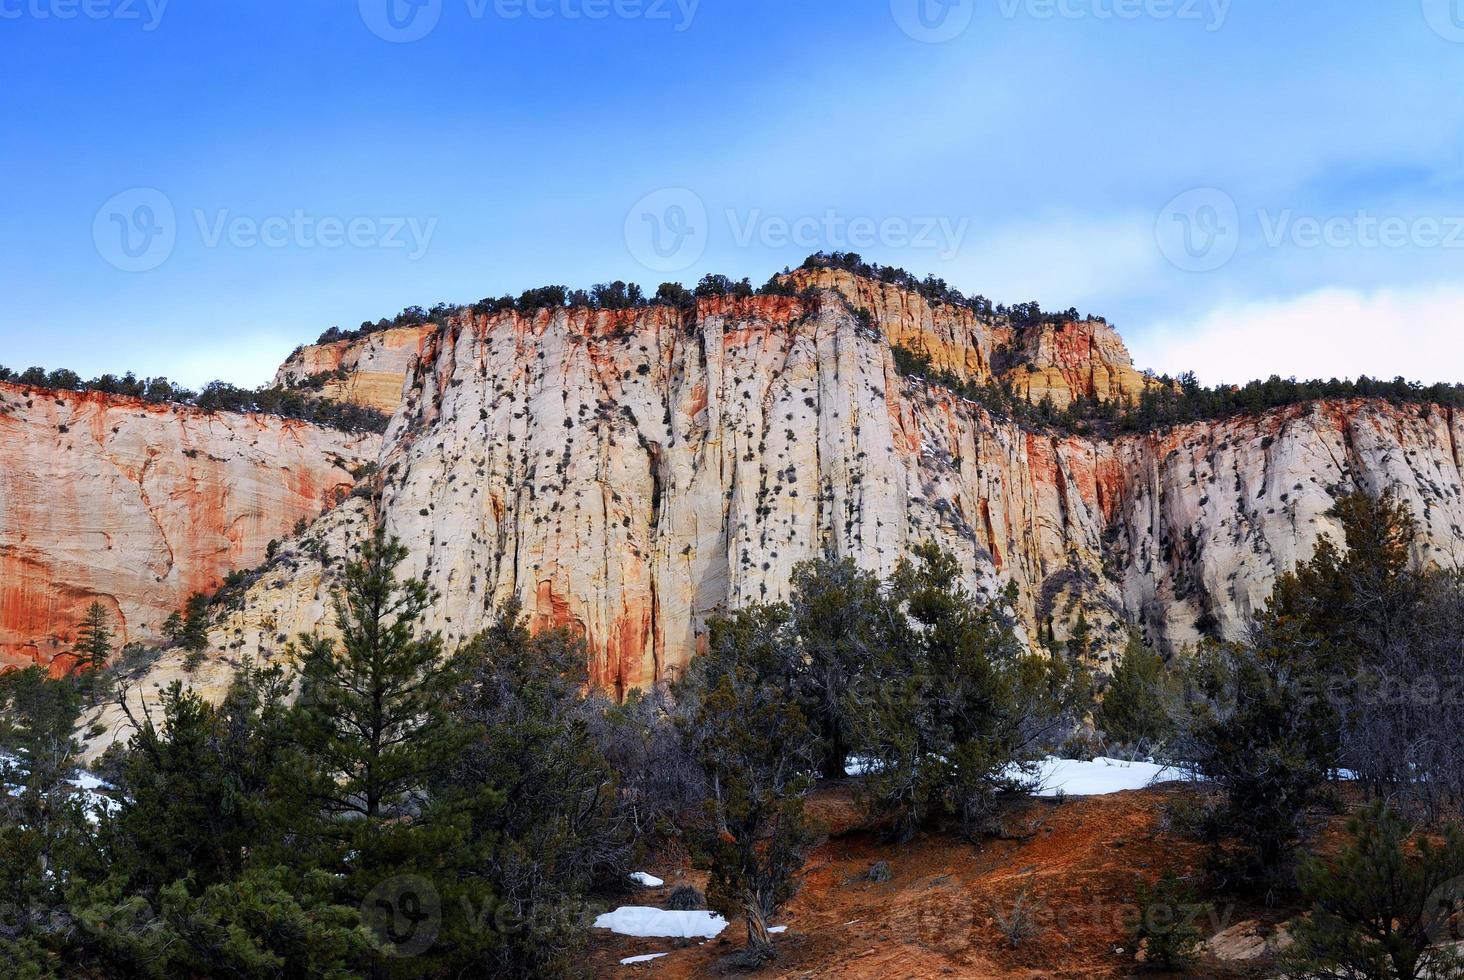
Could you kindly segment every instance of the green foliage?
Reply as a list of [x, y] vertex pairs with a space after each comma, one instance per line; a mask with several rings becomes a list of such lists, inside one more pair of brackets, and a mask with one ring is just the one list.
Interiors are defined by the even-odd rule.
[[778, 677], [761, 675], [751, 662], [738, 661], [697, 677], [705, 685], [695, 693], [695, 707], [682, 721], [690, 753], [702, 770], [707, 788], [703, 818], [696, 826], [698, 845], [708, 855], [711, 873], [706, 897], [710, 907], [732, 920], [740, 916], [746, 923], [748, 943], [743, 955], [751, 966], [773, 957], [769, 927], [774, 913], [797, 892], [804, 856], [814, 837], [805, 812], [805, 798], [813, 783], [816, 739], [790, 693]]
[[1166, 871], [1155, 887], [1140, 886], [1138, 911], [1129, 928], [1131, 940], [1136, 947], [1142, 946], [1146, 965], [1163, 970], [1178, 970], [1189, 966], [1196, 958], [1205, 936], [1201, 920], [1208, 914], [1210, 907], [1197, 899], [1192, 890], [1182, 883], [1173, 871]]
[[125, 895], [112, 886], [78, 887], [74, 898], [76, 934], [65, 954], [80, 975], [158, 978], [184, 977], [297, 978], [344, 980], [362, 976], [375, 958], [377, 947], [356, 908], [336, 904], [337, 885], [331, 876], [318, 871], [298, 874], [280, 866], [246, 870], [239, 878], [197, 890], [191, 881], [179, 880], [157, 890], [155, 901]]
[[960, 582], [960, 568], [952, 556], [929, 544], [916, 547], [913, 559], [902, 561], [892, 580], [890, 602], [905, 615], [874, 664], [856, 683], [856, 742], [870, 769], [862, 790], [875, 809], [894, 815], [897, 834], [907, 838], [926, 817], [943, 812], [955, 816], [965, 834], [975, 837], [994, 829], [996, 795], [1023, 786], [1019, 771], [1067, 722], [1087, 683], [1058, 658], [1027, 653], [1017, 639], [1012, 621], [993, 603], [978, 602]]
[[[313, 795], [324, 813], [339, 830], [371, 832], [386, 821], [411, 815], [427, 778], [465, 744], [468, 735], [445, 708], [458, 676], [453, 664], [443, 662], [440, 635], [419, 632], [419, 622], [433, 599], [427, 584], [415, 579], [398, 580], [396, 571], [408, 553], [398, 542], [378, 535], [363, 546], [360, 560], [347, 564], [333, 607], [340, 635], [339, 642], [319, 635], [303, 636], [298, 653], [302, 667], [302, 682], [295, 720], [295, 737], [311, 767]], [[338, 818], [360, 819], [360, 826], [349, 826]]]
[[292, 750], [286, 703], [291, 682], [279, 666], [261, 667], [245, 661], [221, 704], [214, 706], [177, 682], [163, 692], [157, 721], [150, 711], [139, 720], [115, 776], [120, 793], [116, 812], [101, 833], [113, 857], [112, 873], [132, 891], [149, 894], [184, 878], [204, 887], [231, 881], [243, 871], [250, 856], [266, 846], [282, 846], [286, 826], [300, 821], [302, 806], [276, 793], [276, 773], [287, 767]]
[[92, 670], [100, 670], [105, 668], [112, 653], [112, 634], [106, 609], [98, 602], [94, 602], [89, 606], [79, 631], [76, 654], [79, 663]]
[[278, 386], [241, 389], [221, 381], [213, 381], [199, 393], [174, 385], [165, 377], [139, 379], [130, 372], [120, 377], [108, 374], [84, 382], [74, 371], [60, 369], [48, 372], [36, 366], [12, 378], [16, 383], [55, 390], [88, 391], [137, 399], [156, 404], [192, 405], [210, 412], [262, 413], [301, 420], [346, 431], [384, 432], [389, 419], [387, 415], [372, 408], [317, 398], [297, 389]]
[[1351, 841], [1333, 862], [1312, 858], [1302, 866], [1300, 878], [1304, 896], [1311, 906], [1311, 914], [1294, 920], [1290, 931], [1295, 942], [1286, 957], [1287, 975], [1297, 977], [1414, 980], [1423, 977], [1455, 977], [1464, 975], [1464, 962], [1457, 950], [1441, 945], [1458, 940], [1459, 915], [1464, 909], [1464, 837], [1455, 826], [1448, 827], [1440, 844], [1418, 836], [1409, 855], [1406, 843], [1411, 831], [1398, 815], [1378, 801], [1348, 823]]
[[452, 714], [481, 733], [454, 758], [433, 788], [438, 797], [463, 799], [471, 816], [468, 843], [480, 855], [474, 871], [489, 880], [508, 924], [499, 944], [487, 955], [496, 975], [556, 975], [571, 970], [587, 939], [581, 912], [592, 889], [623, 887], [635, 849], [631, 820], [619, 805], [616, 774], [605, 755], [592, 723], [606, 709], [599, 697], [586, 694], [588, 651], [582, 638], [563, 629], [529, 636], [516, 601], [499, 608], [492, 624], [463, 650], [464, 678], [452, 696]]
[[182, 617], [176, 620], [171, 615], [164, 628], [166, 633], [172, 636], [190, 653], [201, 654], [208, 648], [208, 632], [211, 622], [210, 599], [202, 593], [194, 593], [188, 600]]
[[1159, 654], [1146, 646], [1138, 636], [1131, 634], [1123, 656], [1104, 689], [1095, 720], [1109, 744], [1127, 746], [1137, 753], [1150, 753], [1162, 747], [1173, 734], [1173, 725], [1168, 713], [1167, 672]]
[[66, 679], [52, 679], [39, 667], [0, 674], [0, 748], [8, 757], [0, 762], [0, 782], [14, 789], [0, 793], [0, 903], [22, 920], [6, 938], [19, 940], [22, 945], [0, 955], [20, 955], [26, 932], [39, 925], [60, 902], [58, 869], [68, 866], [87, 841], [84, 811], [67, 781], [74, 771], [76, 747], [72, 734], [82, 702], [74, 684]]

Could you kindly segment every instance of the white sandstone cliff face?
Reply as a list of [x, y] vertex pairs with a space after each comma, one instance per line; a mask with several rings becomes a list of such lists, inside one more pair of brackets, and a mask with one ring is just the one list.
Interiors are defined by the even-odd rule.
[[[666, 307], [620, 312], [577, 310], [465, 319], [430, 337], [387, 436], [378, 483], [380, 520], [411, 549], [410, 565], [442, 594], [431, 624], [452, 639], [469, 636], [487, 622], [495, 605], [517, 594], [536, 625], [569, 624], [586, 632], [594, 652], [593, 679], [619, 693], [666, 678], [696, 653], [706, 617], [719, 609], [784, 597], [793, 565], [812, 556], [849, 557], [883, 575], [917, 542], [932, 538], [962, 559], [970, 587], [988, 597], [1016, 585], [1015, 611], [1033, 637], [1049, 629], [1063, 641], [1080, 611], [1096, 629], [1093, 651], [1099, 667], [1122, 648], [1126, 621], [1168, 647], [1196, 640], [1202, 626], [1237, 637], [1279, 573], [1310, 555], [1334, 495], [1354, 486], [1397, 486], [1419, 514], [1426, 557], [1451, 564], [1464, 522], [1456, 418], [1368, 402], [1326, 404], [1112, 440], [1027, 431], [939, 388], [897, 377], [886, 336], [861, 326], [848, 304], [826, 293], [818, 303], [779, 297], [703, 301], [694, 323]], [[326, 620], [324, 597], [352, 532], [333, 516], [318, 534], [331, 543], [326, 566], [275, 572], [215, 634], [218, 645], [246, 651]], [[876, 312], [879, 328], [972, 371], [987, 363], [991, 339], [960, 311], [920, 309], [925, 301], [859, 280], [837, 291]], [[1127, 398], [1123, 370], [1085, 373], [1059, 353], [1053, 362], [1076, 394]], [[1128, 363], [1097, 331], [1077, 348], [1088, 365]]]
[[119, 643], [158, 640], [164, 620], [194, 592], [215, 590], [226, 573], [262, 562], [269, 540], [289, 538], [296, 521], [312, 521], [355, 482], [350, 469], [376, 457], [380, 436], [352, 435], [273, 417], [206, 412], [93, 393], [59, 392], [0, 383], [0, 599], [0, 664], [49, 664], [71, 649], [76, 628], [93, 600], [107, 608]]

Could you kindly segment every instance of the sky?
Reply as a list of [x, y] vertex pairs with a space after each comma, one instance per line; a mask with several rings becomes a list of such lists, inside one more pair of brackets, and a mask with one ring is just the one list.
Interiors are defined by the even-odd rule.
[[1103, 314], [1120, 329], [1139, 366], [1227, 383], [1276, 374], [1464, 379], [1464, 0], [1285, 0], [232, 0], [0, 0], [0, 364], [161, 375], [186, 384], [263, 384], [296, 344], [419, 304], [472, 301], [547, 283], [695, 281], [711, 271], [761, 281], [817, 250], [847, 249], [1000, 301]]

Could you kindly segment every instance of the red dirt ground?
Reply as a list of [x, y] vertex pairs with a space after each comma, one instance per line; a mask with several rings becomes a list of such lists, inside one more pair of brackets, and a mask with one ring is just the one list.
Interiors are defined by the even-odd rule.
[[[881, 980], [963, 977], [1075, 978], [1131, 976], [1139, 969], [1124, 924], [1134, 910], [1138, 886], [1172, 868], [1182, 876], [1196, 874], [1204, 858], [1203, 846], [1165, 830], [1165, 803], [1182, 799], [1192, 791], [1178, 785], [1076, 800], [1015, 800], [1005, 816], [1006, 838], [975, 846], [943, 833], [922, 834], [905, 845], [891, 845], [860, 826], [849, 786], [821, 788], [812, 805], [830, 829], [830, 837], [811, 853], [801, 894], [776, 919], [789, 930], [776, 938], [777, 959], [755, 977], [877, 978]], [[711, 942], [621, 937], [596, 930], [588, 966], [596, 977], [648, 975], [669, 980], [727, 974], [723, 960], [743, 943], [741, 923], [734, 923]], [[705, 876], [671, 859], [645, 869], [667, 881], [665, 887], [640, 893], [627, 903], [660, 906], [672, 887], [685, 882], [702, 886]], [[1024, 891], [1033, 910], [1034, 934], [1013, 946], [1001, 926]], [[1263, 912], [1258, 909], [1222, 909], [1204, 927], [1209, 934]], [[1213, 961], [1196, 966], [1188, 976], [1243, 976], [1235, 968]], [[871, 863], [888, 861], [893, 880], [879, 885], [865, 878]], [[645, 964], [620, 966], [619, 959], [656, 951], [670, 954]], [[1270, 919], [1286, 917], [1273, 909]]]

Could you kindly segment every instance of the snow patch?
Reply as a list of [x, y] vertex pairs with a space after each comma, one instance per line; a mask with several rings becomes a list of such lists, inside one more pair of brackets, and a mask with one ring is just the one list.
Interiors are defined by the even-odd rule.
[[651, 888], [656, 888], [660, 887], [664, 884], [663, 880], [647, 873], [638, 871], [630, 874], [629, 878], [644, 887]]
[[595, 928], [607, 929], [617, 934], [645, 938], [716, 938], [729, 924], [722, 916], [707, 911], [684, 911], [635, 906], [625, 906], [598, 916], [594, 924]]
[[[1128, 761], [1101, 757], [1086, 761], [1049, 757], [1038, 762], [1029, 774], [1034, 780], [1033, 795], [1044, 797], [1067, 796], [1095, 796], [1142, 789], [1157, 783], [1185, 779], [1183, 773], [1173, 768], [1145, 761]], [[1015, 769], [1012, 774], [1019, 777], [1025, 774]]]
[[667, 953], [652, 953], [628, 957], [620, 960], [620, 965], [631, 965], [641, 963], [649, 962], [667, 955]]
[[[1156, 783], [1183, 779], [1186, 775], [1180, 770], [1146, 761], [1131, 761], [1099, 757], [1091, 760], [1077, 760], [1048, 757], [1025, 767], [1013, 765], [1007, 771], [1007, 775], [1016, 780], [1031, 783], [1033, 795], [1045, 797], [1066, 796], [1095, 796], [1145, 788]], [[855, 757], [846, 764], [846, 775], [861, 776], [877, 770], [878, 764], [875, 760]]]

